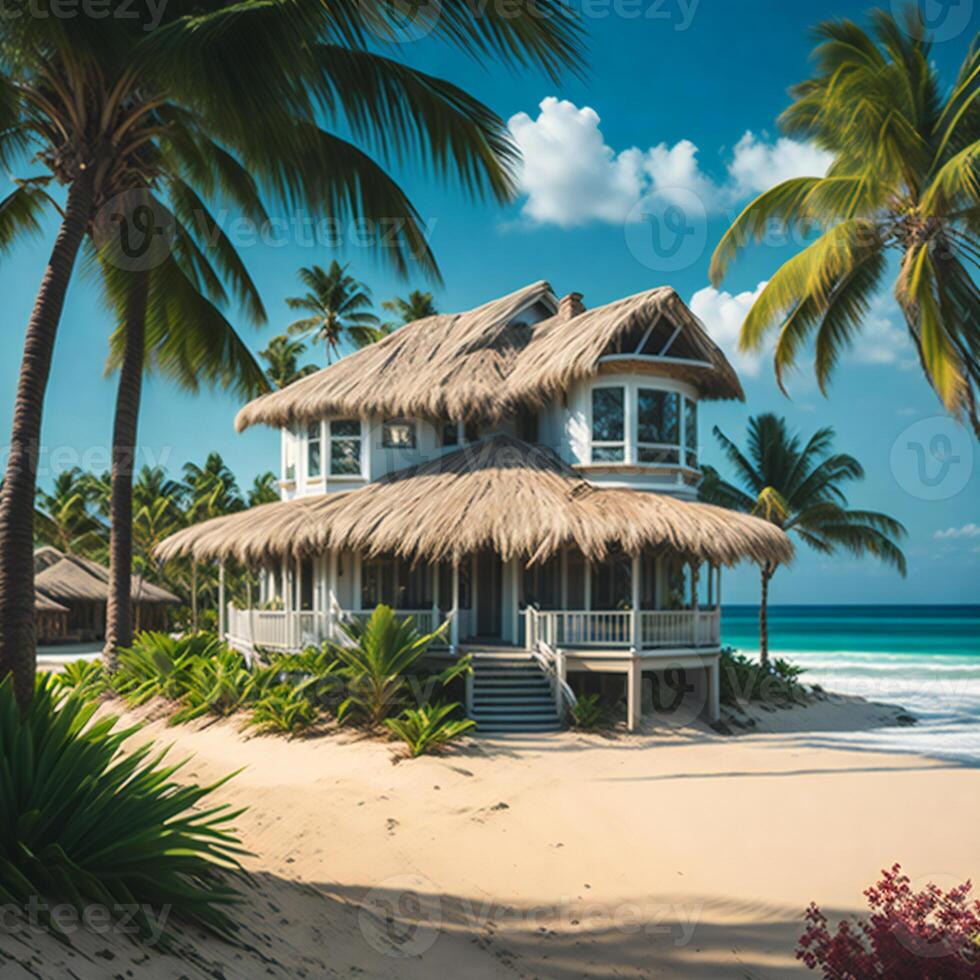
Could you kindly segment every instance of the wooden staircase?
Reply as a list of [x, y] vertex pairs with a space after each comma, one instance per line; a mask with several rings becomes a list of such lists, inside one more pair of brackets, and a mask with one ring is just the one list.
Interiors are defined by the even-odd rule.
[[470, 716], [478, 723], [476, 734], [551, 732], [560, 730], [563, 726], [556, 707], [553, 690], [548, 678], [532, 657], [525, 653], [488, 652], [474, 652], [473, 659], [473, 695]]

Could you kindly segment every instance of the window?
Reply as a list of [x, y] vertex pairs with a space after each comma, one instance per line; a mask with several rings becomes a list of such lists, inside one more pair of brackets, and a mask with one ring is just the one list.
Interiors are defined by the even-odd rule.
[[538, 413], [531, 410], [525, 410], [520, 412], [518, 419], [518, 438], [525, 442], [532, 444], [536, 444], [539, 440], [539, 418]]
[[464, 438], [467, 443], [474, 443], [480, 441], [480, 430], [477, 423], [469, 421], [465, 423], [464, 430]]
[[412, 420], [396, 419], [383, 422], [382, 443], [383, 448], [394, 449], [410, 449], [416, 447], [416, 423]]
[[632, 565], [630, 557], [621, 554], [610, 557], [606, 562], [591, 565], [591, 609], [600, 611], [629, 610], [632, 599]]
[[697, 469], [698, 463], [698, 407], [695, 401], [685, 398], [684, 403], [685, 444], [686, 466]]
[[639, 389], [637, 407], [637, 460], [641, 463], [679, 464], [680, 460], [680, 430], [679, 397], [678, 393], [647, 389]]
[[603, 387], [592, 389], [592, 463], [625, 461], [625, 389], [621, 387]]
[[309, 423], [307, 434], [307, 479], [319, 478], [322, 474], [322, 431], [320, 422]]
[[284, 480], [290, 482], [295, 481], [296, 475], [297, 437], [291, 428], [283, 430], [284, 454], [284, 463], [283, 468]]
[[361, 424], [359, 420], [333, 420], [330, 424], [330, 474], [334, 476], [360, 476], [362, 471], [361, 460]]
[[457, 422], [448, 420], [443, 422], [440, 428], [440, 442], [443, 447], [456, 447], [459, 443], [459, 426]]
[[522, 579], [523, 595], [523, 604], [545, 610], [561, 609], [561, 557], [556, 555], [546, 561], [524, 566]]

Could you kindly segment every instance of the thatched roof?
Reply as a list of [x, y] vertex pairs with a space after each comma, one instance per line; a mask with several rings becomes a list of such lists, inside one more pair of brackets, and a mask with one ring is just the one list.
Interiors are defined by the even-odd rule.
[[641, 491], [596, 487], [584, 481], [552, 451], [500, 435], [416, 467], [398, 471], [358, 490], [272, 503], [187, 528], [164, 541], [156, 551], [162, 560], [191, 555], [202, 561], [233, 557], [247, 563], [267, 563], [287, 555], [317, 554], [329, 548], [358, 550], [368, 554], [394, 553], [416, 560], [454, 560], [488, 547], [504, 557], [523, 556], [532, 561], [543, 560], [564, 545], [576, 546], [591, 559], [600, 560], [617, 546], [629, 553], [664, 549], [695, 559], [730, 565], [742, 560], [786, 562], [792, 558], [793, 548], [784, 533], [768, 522], [720, 508]]
[[541, 281], [465, 313], [436, 315], [405, 325], [387, 338], [277, 392], [264, 395], [242, 408], [235, 421], [239, 431], [258, 423], [279, 426], [316, 420], [330, 415], [377, 415], [498, 421], [524, 405], [536, 405], [576, 381], [601, 371], [600, 359], [620, 341], [651, 325], [661, 324], [668, 335], [680, 335], [684, 357], [666, 357], [656, 363], [656, 373], [681, 376], [694, 385], [704, 398], [742, 399], [744, 395], [737, 376], [720, 349], [673, 289], [662, 287], [572, 316], [566, 309], [536, 325], [525, 324], [517, 314], [536, 303], [555, 300], [549, 283]]
[[[86, 601], [104, 602], [108, 600], [109, 571], [104, 566], [81, 556], [64, 554], [54, 548], [46, 547], [35, 551], [35, 584], [38, 591], [57, 602]], [[132, 599], [140, 603], [149, 604], [179, 604], [179, 598], [165, 589], [134, 576], [132, 580]]]
[[69, 609], [65, 606], [61, 605], [39, 591], [35, 591], [35, 612], [54, 613], [69, 613]]

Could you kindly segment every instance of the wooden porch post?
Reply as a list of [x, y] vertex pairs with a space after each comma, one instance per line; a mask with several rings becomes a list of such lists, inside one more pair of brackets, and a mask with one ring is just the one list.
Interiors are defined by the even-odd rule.
[[459, 642], [459, 568], [458, 561], [454, 561], [452, 567], [452, 605], [451, 612], [452, 618], [450, 632], [450, 641], [451, 651], [454, 655], [458, 652]]
[[432, 614], [432, 632], [439, 628], [439, 565], [435, 562], [430, 562], [430, 574], [432, 598], [431, 600]]
[[220, 560], [219, 565], [219, 638], [224, 642], [227, 632], [226, 584], [225, 575], [225, 562]]
[[629, 665], [627, 679], [627, 726], [629, 731], [634, 731], [638, 725], [641, 715], [642, 677], [641, 661], [635, 655]]
[[362, 612], [362, 557], [359, 551], [353, 555], [352, 587], [353, 593], [352, 607], [355, 612]]
[[711, 658], [710, 664], [706, 667], [707, 683], [707, 710], [708, 720], [711, 724], [720, 720], [720, 664], [718, 656]]
[[560, 554], [561, 595], [561, 609], [567, 611], [568, 609], [568, 546], [562, 546]]
[[634, 657], [639, 655], [642, 647], [641, 626], [641, 614], [640, 610], [641, 600], [640, 578], [641, 570], [641, 559], [639, 554], [634, 554], [631, 559], [631, 604], [632, 608], [631, 625], [631, 645]]
[[520, 586], [521, 560], [515, 556], [512, 560], [511, 589], [511, 633], [513, 645], [518, 646], [520, 631]]
[[285, 643], [288, 650], [293, 648], [293, 632], [292, 613], [293, 601], [292, 576], [288, 554], [283, 558], [282, 565], [283, 597], [283, 605], [285, 617]]
[[713, 563], [709, 563], [708, 568], [708, 577], [707, 581], [708, 585], [708, 604], [709, 608], [714, 608], [715, 567]]
[[[247, 569], [247, 598], [248, 620], [248, 627], [249, 633], [248, 640], [252, 653], [254, 653], [255, 632], [254, 623], [254, 609], [252, 583], [250, 570]], [[251, 656], [248, 661], [251, 662]]]

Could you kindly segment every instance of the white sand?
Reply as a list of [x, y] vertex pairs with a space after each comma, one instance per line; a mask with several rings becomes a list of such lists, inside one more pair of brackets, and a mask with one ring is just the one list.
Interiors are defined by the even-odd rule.
[[[170, 729], [154, 721], [141, 736], [176, 743], [176, 755], [195, 755], [184, 776], [209, 781], [242, 766], [248, 767], [217, 795], [249, 810], [238, 822], [254, 877], [241, 913], [243, 949], [185, 931], [181, 958], [148, 952], [117, 937], [77, 936], [69, 949], [46, 937], [0, 935], [0, 950], [15, 959], [0, 967], [0, 977], [334, 977], [546, 977], [776, 977], [805, 973], [793, 958], [805, 906], [814, 899], [835, 916], [863, 909], [862, 891], [897, 860], [916, 882], [980, 879], [980, 835], [976, 834], [980, 771], [929, 759], [821, 746], [821, 732], [869, 728], [894, 721], [897, 709], [849, 699], [757, 715], [756, 733], [725, 738], [696, 725], [676, 730], [652, 720], [642, 735], [607, 737], [574, 734], [475, 740], [452, 756], [395, 762], [395, 747], [345, 733], [296, 742], [241, 736], [232, 723]], [[364, 911], [385, 906], [393, 919], [388, 925]]]

